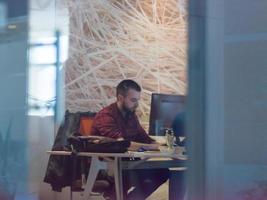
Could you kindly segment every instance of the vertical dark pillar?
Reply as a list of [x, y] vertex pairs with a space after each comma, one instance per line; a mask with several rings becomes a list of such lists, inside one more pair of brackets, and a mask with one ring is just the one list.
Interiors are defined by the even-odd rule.
[[186, 122], [190, 122], [186, 126], [188, 140], [188, 146], [190, 159], [188, 172], [188, 198], [191, 200], [204, 200], [205, 170], [205, 107], [205, 75], [206, 65], [205, 61], [206, 51], [206, 20], [204, 15], [206, 10], [206, 0], [201, 0], [199, 1], [190, 1], [189, 10], [189, 26], [188, 30], [189, 38], [189, 46], [188, 77], [189, 83], [188, 87], [187, 110]]

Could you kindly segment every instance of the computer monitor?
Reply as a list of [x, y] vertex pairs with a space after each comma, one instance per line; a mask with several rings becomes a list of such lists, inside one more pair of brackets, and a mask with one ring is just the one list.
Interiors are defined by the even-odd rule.
[[185, 101], [186, 99], [184, 95], [175, 95], [165, 94], [153, 93], [151, 97], [151, 106], [149, 122], [149, 135], [160, 136], [166, 135], [165, 134], [164, 132], [166, 128], [172, 128], [172, 125], [174, 120], [177, 115], [181, 113], [184, 114], [185, 110]]

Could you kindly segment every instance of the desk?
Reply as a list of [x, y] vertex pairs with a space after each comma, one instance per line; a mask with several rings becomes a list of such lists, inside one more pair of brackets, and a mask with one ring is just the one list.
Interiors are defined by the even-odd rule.
[[[115, 184], [116, 194], [117, 200], [123, 200], [123, 191], [122, 174], [122, 170], [138, 169], [153, 168], [175, 168], [180, 167], [179, 171], [180, 170], [185, 170], [184, 163], [187, 159], [187, 157], [183, 155], [169, 153], [155, 152], [137, 152], [115, 153], [99, 153], [81, 152], [76, 155], [78, 156], [91, 157], [91, 163], [90, 168], [85, 187], [84, 196], [84, 200], [88, 200], [98, 173], [102, 169], [107, 169], [107, 163], [110, 163], [113, 169], [114, 173]], [[71, 155], [71, 152], [63, 151], [48, 151], [49, 154], [54, 155], [63, 155], [61, 156]], [[123, 158], [140, 158], [140, 160], [134, 161], [126, 161], [121, 159]], [[103, 157], [103, 160], [98, 159]]]

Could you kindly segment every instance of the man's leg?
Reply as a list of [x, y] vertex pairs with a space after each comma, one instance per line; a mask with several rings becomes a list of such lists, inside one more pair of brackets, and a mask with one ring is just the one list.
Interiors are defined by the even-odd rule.
[[125, 170], [122, 172], [123, 180], [124, 200], [144, 200], [143, 190], [142, 192], [140, 185], [142, 184], [140, 178], [138, 170]]
[[128, 170], [123, 173], [123, 177], [125, 177], [123, 180], [125, 184], [122, 185], [124, 185], [128, 187], [128, 188], [132, 186], [134, 187], [134, 190], [127, 194], [127, 200], [140, 200], [145, 199], [149, 196], [161, 185], [168, 180], [169, 176], [169, 170], [167, 169], [139, 169], [135, 170]]
[[[138, 172], [135, 170], [123, 170], [122, 173], [123, 194], [123, 196], [124, 200], [145, 200], [142, 189], [141, 191], [140, 189], [140, 184], [142, 184], [140, 180]], [[105, 191], [104, 198], [110, 200], [116, 200], [115, 184], [111, 185], [113, 186], [109, 190]]]

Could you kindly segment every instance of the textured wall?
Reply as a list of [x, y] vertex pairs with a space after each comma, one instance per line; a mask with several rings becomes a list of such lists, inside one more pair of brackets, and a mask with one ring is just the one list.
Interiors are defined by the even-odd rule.
[[107, 105], [115, 100], [115, 86], [123, 79], [128, 78], [136, 80], [142, 87], [143, 91], [139, 110], [139, 114], [143, 122], [147, 122], [149, 113], [151, 93], [154, 92], [180, 94], [186, 93], [186, 71], [187, 49], [187, 2], [183, 0], [83, 0], [75, 1], [69, 0], [65, 2], [69, 8], [70, 18], [70, 41], [69, 58], [65, 66], [65, 77], [66, 107], [72, 111], [99, 111], [102, 107]]

